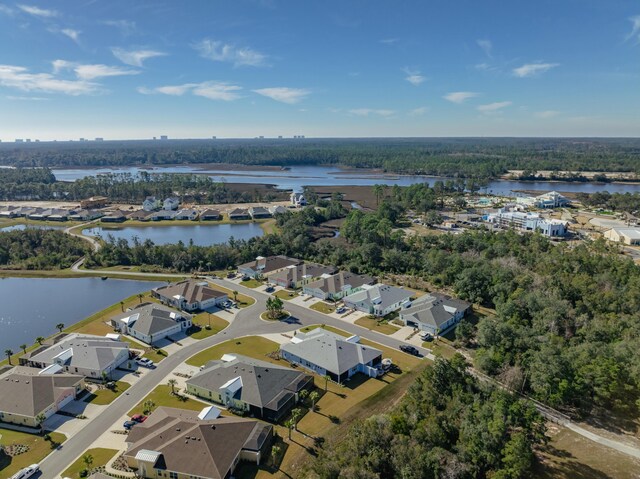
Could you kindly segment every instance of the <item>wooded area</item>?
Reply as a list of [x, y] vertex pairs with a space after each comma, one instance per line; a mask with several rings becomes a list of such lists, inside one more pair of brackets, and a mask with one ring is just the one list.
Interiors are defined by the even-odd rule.
[[87, 242], [79, 238], [68, 235], [60, 231], [28, 228], [21, 231], [0, 232], [0, 269], [7, 269], [48, 270], [69, 268], [72, 264], [87, 253], [90, 248]]

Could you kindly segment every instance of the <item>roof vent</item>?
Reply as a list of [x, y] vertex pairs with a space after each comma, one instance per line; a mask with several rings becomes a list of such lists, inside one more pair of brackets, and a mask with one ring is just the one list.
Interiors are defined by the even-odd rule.
[[215, 430], [216, 428], [216, 426], [212, 424], [211, 427], [212, 430]]
[[180, 428], [176, 428], [176, 431], [179, 432], [182, 430]]

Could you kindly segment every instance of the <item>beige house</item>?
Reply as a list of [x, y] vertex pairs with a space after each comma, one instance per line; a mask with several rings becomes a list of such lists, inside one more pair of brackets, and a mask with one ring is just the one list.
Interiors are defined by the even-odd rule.
[[626, 228], [613, 228], [609, 230], [604, 233], [604, 237], [609, 240], [613, 242], [619, 243], [623, 243], [627, 245], [640, 245], [640, 227], [630, 227]]

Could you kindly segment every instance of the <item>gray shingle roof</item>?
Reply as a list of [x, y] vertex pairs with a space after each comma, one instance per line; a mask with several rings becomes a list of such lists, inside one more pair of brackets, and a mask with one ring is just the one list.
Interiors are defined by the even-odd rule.
[[209, 299], [222, 297], [228, 294], [213, 288], [206, 282], [189, 279], [166, 286], [157, 288], [154, 291], [160, 296], [172, 301], [176, 295], [184, 297], [187, 303], [192, 304], [199, 302], [205, 301]]
[[341, 292], [346, 285], [350, 286], [352, 290], [365, 284], [371, 284], [376, 280], [372, 277], [367, 275], [360, 275], [341, 270], [340, 272], [325, 278], [320, 279], [307, 285], [308, 288], [319, 289], [325, 293], [330, 294]]
[[260, 408], [265, 407], [277, 411], [281, 403], [300, 390], [309, 379], [308, 375], [298, 371], [240, 355], [234, 354], [236, 359], [229, 361], [212, 361], [206, 365], [205, 369], [199, 372], [187, 381], [187, 385], [192, 385], [212, 391], [218, 391], [221, 386], [233, 379], [240, 377], [242, 381], [242, 387], [238, 394], [238, 399], [246, 403]]
[[318, 327], [307, 334], [297, 333], [296, 339], [303, 339], [298, 343], [292, 342], [283, 344], [280, 349], [295, 355], [329, 371], [335, 374], [341, 374], [360, 364], [365, 364], [382, 355], [382, 351], [373, 347], [347, 341], [344, 337]]
[[346, 297], [344, 301], [349, 301], [355, 303], [363, 303], [371, 307], [375, 307], [382, 310], [390, 306], [410, 299], [413, 294], [412, 292], [404, 289], [384, 284], [378, 284], [366, 287], [362, 290], [354, 293]]
[[301, 281], [305, 279], [319, 277], [325, 274], [331, 274], [335, 273], [336, 268], [332, 266], [327, 266], [314, 263], [305, 263], [297, 265], [292, 265], [279, 272], [273, 273], [268, 277], [272, 280], [276, 280], [285, 281], [289, 283], [293, 283]]
[[401, 311], [402, 319], [412, 321], [428, 325], [438, 329], [458, 312], [467, 310], [471, 305], [470, 303], [444, 295], [435, 293], [423, 296], [414, 301], [410, 307]]
[[191, 319], [191, 315], [181, 312], [160, 304], [152, 303], [145, 303], [137, 306], [130, 311], [117, 315], [111, 320], [119, 320], [131, 317], [137, 315], [135, 322], [129, 329], [136, 331], [144, 335], [150, 336], [174, 327], [180, 320], [180, 318]]

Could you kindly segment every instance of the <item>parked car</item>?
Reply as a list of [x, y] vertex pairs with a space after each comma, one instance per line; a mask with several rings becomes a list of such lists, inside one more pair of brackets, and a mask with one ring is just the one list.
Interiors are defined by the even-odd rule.
[[230, 279], [234, 278], [236, 277], [236, 273], [234, 272], [230, 272], [227, 274], [227, 278]]
[[136, 414], [131, 417], [131, 420], [137, 423], [141, 423], [145, 421], [147, 418], [147, 416], [140, 414]]
[[33, 464], [29, 466], [22, 469], [12, 476], [11, 475], [11, 479], [26, 479], [32, 476], [38, 472], [39, 470], [39, 465], [37, 464]]
[[265, 290], [265, 292], [270, 293], [274, 292], [275, 290], [276, 289], [272, 286], [268, 286]]
[[142, 366], [149, 368], [154, 368], [155, 366], [154, 362], [151, 360], [147, 358], [137, 358], [136, 361], [136, 363]]
[[409, 345], [404, 345], [404, 344], [399, 346], [399, 349], [404, 352], [412, 355], [419, 356], [420, 354], [418, 350], [418, 349], [413, 346]]
[[137, 424], [139, 424], [135, 421], [128, 420], [123, 423], [123, 425], [124, 429], [128, 430], [130, 429]]
[[431, 333], [427, 332], [424, 332], [420, 334], [420, 338], [424, 341], [431, 341], [433, 340], [433, 336]]
[[336, 309], [336, 313], [341, 314], [345, 313], [348, 310], [344, 307], [338, 307], [340, 308]]

